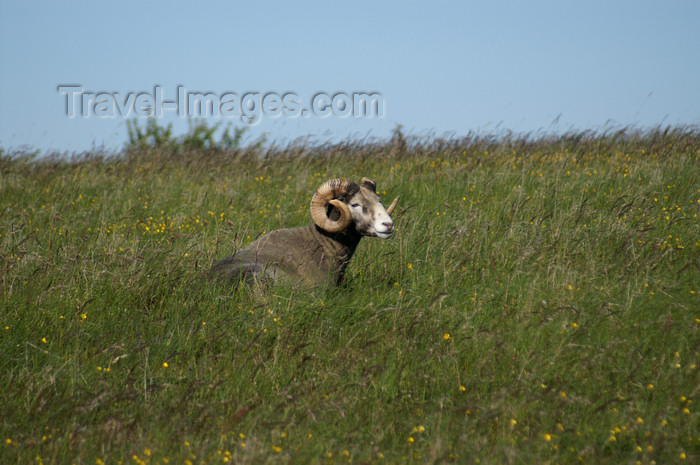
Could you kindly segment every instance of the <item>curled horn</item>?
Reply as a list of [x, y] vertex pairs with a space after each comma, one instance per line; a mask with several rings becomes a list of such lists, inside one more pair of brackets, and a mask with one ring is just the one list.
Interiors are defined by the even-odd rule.
[[400, 198], [400, 195], [396, 197], [387, 209], [386, 212], [390, 215], [392, 214]]
[[[310, 208], [312, 217], [316, 225], [322, 229], [330, 233], [336, 233], [344, 230], [350, 225], [352, 218], [349, 207], [342, 201], [336, 199], [342, 195], [352, 194], [359, 190], [359, 186], [346, 179], [333, 179], [322, 184], [313, 195]], [[337, 208], [340, 213], [340, 217], [336, 220], [329, 218], [327, 214], [327, 210], [329, 204]]]

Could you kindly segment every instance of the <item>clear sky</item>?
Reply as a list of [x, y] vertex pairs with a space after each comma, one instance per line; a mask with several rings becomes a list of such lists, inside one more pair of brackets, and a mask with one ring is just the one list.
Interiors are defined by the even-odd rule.
[[[290, 112], [278, 114], [281, 104], [272, 97], [267, 110], [250, 129], [251, 138], [266, 133], [270, 140], [282, 141], [307, 136], [320, 141], [353, 137], [386, 137], [398, 123], [412, 134], [527, 132], [556, 132], [614, 127], [700, 124], [700, 1], [676, 1], [454, 1], [432, 2], [188, 1], [0, 1], [0, 147], [30, 146], [40, 150], [83, 151], [96, 147], [120, 148], [127, 139], [126, 119], [156, 103], [156, 86], [167, 105], [160, 107], [161, 123], [173, 122], [176, 134], [186, 131], [188, 111], [172, 108], [179, 92], [211, 94], [219, 107], [227, 95], [249, 96], [250, 114], [262, 109], [263, 95], [292, 96]], [[375, 93], [381, 96], [382, 116], [341, 116], [353, 93]], [[320, 106], [328, 115], [313, 113], [313, 96], [342, 94], [337, 107]], [[223, 119], [241, 125], [234, 101]], [[59, 85], [76, 85], [80, 96], [58, 91]], [[72, 119], [66, 115], [68, 96], [77, 98]], [[102, 94], [98, 116], [88, 94]]]

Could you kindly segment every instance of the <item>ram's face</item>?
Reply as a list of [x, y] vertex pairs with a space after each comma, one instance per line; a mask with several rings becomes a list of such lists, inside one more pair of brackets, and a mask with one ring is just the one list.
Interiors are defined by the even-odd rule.
[[349, 228], [353, 228], [355, 232], [361, 235], [387, 238], [391, 236], [394, 230], [391, 215], [395, 208], [400, 197], [396, 197], [389, 207], [385, 209], [376, 193], [376, 185], [374, 181], [368, 178], [363, 178], [360, 185], [346, 179], [332, 179], [321, 185], [314, 194], [311, 201], [310, 212], [316, 226], [325, 231], [332, 234], [339, 233]]
[[379, 197], [376, 193], [376, 186], [374, 182], [365, 178], [362, 183], [358, 191], [346, 199], [346, 203], [350, 209], [352, 216], [352, 221], [357, 232], [364, 236], [370, 236], [379, 237], [385, 239], [390, 237], [394, 231], [394, 226], [393, 221], [385, 208], [382, 204]]

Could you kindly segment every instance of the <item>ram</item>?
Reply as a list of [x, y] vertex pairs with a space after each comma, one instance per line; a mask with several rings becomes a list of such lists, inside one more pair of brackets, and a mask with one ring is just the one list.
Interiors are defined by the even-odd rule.
[[339, 285], [343, 278], [345, 270], [363, 236], [390, 238], [394, 231], [394, 224], [391, 215], [400, 197], [397, 197], [386, 211], [376, 192], [376, 182], [364, 177], [359, 185], [346, 179], [333, 179], [322, 184], [313, 195], [310, 208], [314, 224], [300, 228], [275, 230], [259, 238], [246, 247], [223, 259], [213, 266], [211, 272], [214, 277], [227, 279], [235, 282], [240, 280], [266, 282], [282, 280], [310, 287]]

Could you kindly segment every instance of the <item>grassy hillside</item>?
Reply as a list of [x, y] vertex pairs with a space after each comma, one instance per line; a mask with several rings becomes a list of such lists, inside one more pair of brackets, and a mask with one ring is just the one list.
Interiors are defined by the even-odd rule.
[[[695, 128], [640, 133], [576, 134], [556, 138], [478, 137], [450, 140], [415, 140], [397, 135], [391, 142], [219, 150], [143, 149], [130, 153], [33, 160], [18, 154], [0, 156], [0, 462], [5, 464], [426, 463], [536, 463], [645, 464], [694, 463], [700, 460], [700, 220], [700, 134]], [[272, 229], [310, 224], [308, 205], [314, 189], [328, 178], [375, 178], [386, 203], [399, 193], [403, 198], [394, 215], [398, 231], [391, 240], [363, 239], [350, 266], [343, 287], [330, 291], [274, 287], [266, 291], [228, 288], [204, 279], [212, 263]]]

